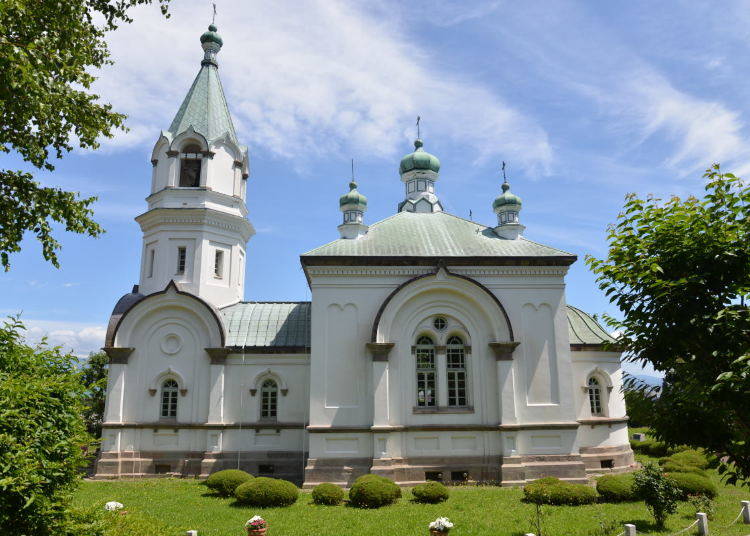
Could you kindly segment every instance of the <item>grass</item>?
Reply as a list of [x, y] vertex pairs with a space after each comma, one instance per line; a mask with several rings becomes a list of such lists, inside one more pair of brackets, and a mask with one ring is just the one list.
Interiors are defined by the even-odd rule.
[[[242, 536], [244, 522], [255, 514], [260, 514], [269, 521], [268, 536], [376, 536], [427, 535], [427, 524], [439, 516], [448, 516], [456, 525], [450, 536], [520, 536], [533, 531], [532, 522], [535, 517], [535, 506], [521, 503], [522, 491], [516, 488], [480, 487], [454, 487], [447, 502], [436, 505], [414, 504], [409, 490], [404, 490], [404, 497], [394, 505], [375, 510], [364, 510], [346, 506], [318, 506], [311, 504], [310, 493], [302, 493], [296, 504], [290, 507], [261, 509], [234, 505], [234, 500], [214, 497], [199, 481], [186, 479], [148, 479], [131, 481], [85, 481], [74, 499], [78, 506], [99, 508], [109, 500], [122, 501], [129, 513], [124, 516], [114, 516], [110, 536], [184, 536], [186, 530], [198, 530], [199, 536]], [[677, 514], [670, 516], [665, 531], [655, 531], [652, 519], [642, 502], [619, 504], [601, 504], [573, 507], [543, 507], [544, 536], [613, 536], [621, 532], [623, 523], [635, 523], [639, 534], [662, 535], [670, 534], [689, 525], [695, 518], [691, 505], [685, 502], [681, 503]], [[741, 500], [750, 498], [750, 490], [719, 484], [721, 492], [715, 502], [716, 510], [715, 518], [710, 523], [711, 533], [723, 536], [747, 536], [750, 532], [750, 527], [740, 523], [727, 527], [739, 512]], [[600, 531], [600, 524], [609, 524], [608, 530]], [[717, 474], [711, 476], [718, 482]]]

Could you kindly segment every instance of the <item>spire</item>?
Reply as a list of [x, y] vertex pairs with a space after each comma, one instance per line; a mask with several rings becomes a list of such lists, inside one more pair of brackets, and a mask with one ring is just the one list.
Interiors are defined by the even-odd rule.
[[213, 23], [208, 26], [208, 30], [201, 35], [200, 40], [204, 53], [200, 69], [191, 87], [181, 105], [168, 130], [174, 138], [191, 127], [197, 132], [203, 135], [210, 142], [227, 134], [237, 144], [236, 132], [229, 111], [218, 72], [218, 65], [216, 57], [223, 45], [223, 40], [217, 32], [217, 28]]
[[347, 239], [358, 238], [367, 232], [368, 226], [364, 225], [364, 213], [367, 209], [367, 198], [356, 190], [358, 186], [354, 176], [354, 162], [352, 158], [352, 175], [349, 184], [349, 192], [339, 198], [340, 209], [343, 214], [343, 222], [338, 228], [341, 234], [341, 237]]
[[506, 164], [503, 160], [502, 167], [503, 182], [501, 186], [502, 192], [493, 202], [493, 210], [497, 214], [498, 224], [495, 228], [495, 233], [504, 238], [513, 239], [519, 238], [525, 227], [520, 224], [519, 215], [522, 206], [522, 202], [520, 197], [510, 192], [510, 185], [507, 179], [506, 172]]

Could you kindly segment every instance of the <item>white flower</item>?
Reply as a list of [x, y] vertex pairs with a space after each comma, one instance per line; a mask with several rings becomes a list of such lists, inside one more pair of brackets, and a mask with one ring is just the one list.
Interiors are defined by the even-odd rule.
[[454, 527], [454, 524], [450, 522], [447, 517], [439, 517], [434, 521], [429, 524], [429, 528], [432, 529], [445, 532], [449, 530]]
[[245, 523], [245, 527], [247, 528], [255, 525], [256, 526], [264, 527], [266, 525], [266, 521], [260, 516], [259, 515], [255, 515]]
[[105, 504], [104, 509], [108, 511], [114, 511], [122, 509], [125, 506], [121, 503], [116, 501], [110, 501]]

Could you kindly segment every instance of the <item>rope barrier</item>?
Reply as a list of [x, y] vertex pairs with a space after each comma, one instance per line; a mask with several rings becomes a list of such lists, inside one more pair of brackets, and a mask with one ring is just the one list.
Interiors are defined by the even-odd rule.
[[685, 532], [689, 530], [695, 526], [699, 523], [699, 520], [697, 520], [692, 523], [692, 524], [685, 528], [677, 532], [670, 535], [668, 536], [676, 536]]
[[744, 511], [744, 506], [740, 511], [736, 518], [730, 523], [725, 527], [728, 527], [736, 523], [742, 516]]

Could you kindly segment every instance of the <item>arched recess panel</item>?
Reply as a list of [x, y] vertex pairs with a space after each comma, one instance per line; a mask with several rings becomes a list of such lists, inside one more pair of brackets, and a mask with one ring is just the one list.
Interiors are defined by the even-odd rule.
[[362, 345], [358, 336], [359, 325], [358, 316], [358, 308], [353, 304], [349, 303], [344, 305], [336, 304], [331, 304], [326, 308], [325, 323], [325, 408], [355, 408], [361, 405], [361, 399], [364, 388], [362, 383], [365, 376], [363, 367], [365, 362], [359, 352]]
[[538, 306], [528, 303], [522, 307], [522, 344], [523, 360], [522, 365], [526, 383], [527, 403], [531, 405], [542, 404], [559, 404], [560, 400], [559, 393], [558, 368], [555, 340], [554, 319], [554, 312], [548, 304], [544, 303]]

